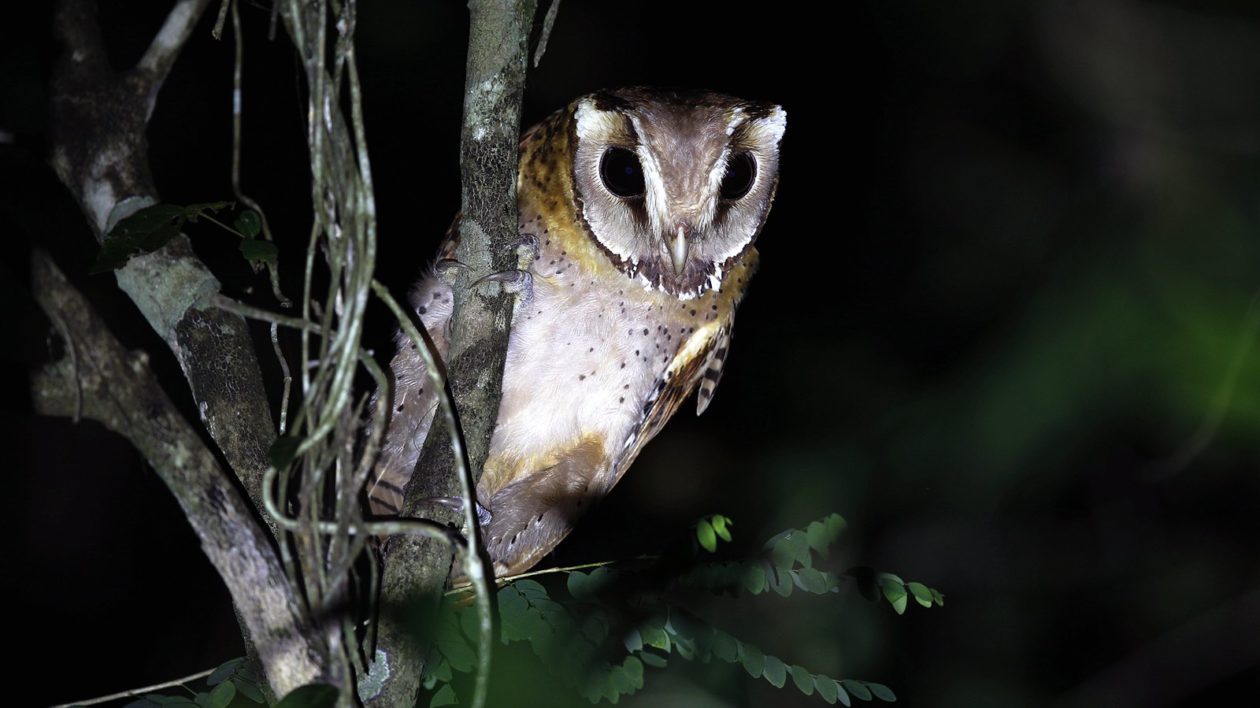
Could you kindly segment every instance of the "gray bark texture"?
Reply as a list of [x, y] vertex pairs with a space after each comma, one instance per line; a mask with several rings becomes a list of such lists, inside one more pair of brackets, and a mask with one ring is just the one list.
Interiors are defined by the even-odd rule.
[[[63, 52], [52, 79], [51, 141], [53, 166], [60, 179], [78, 201], [99, 242], [111, 226], [134, 211], [159, 202], [148, 167], [146, 128], [158, 91], [183, 44], [210, 0], [181, 0], [137, 66], [118, 74], [110, 69], [96, 22], [96, 4], [91, 0], [61, 0], [55, 16], [55, 30]], [[171, 349], [184, 373], [207, 429], [246, 489], [256, 509], [261, 509], [261, 479], [268, 466], [267, 452], [276, 435], [251, 338], [243, 318], [209, 304], [220, 284], [192, 251], [183, 234], [155, 252], [133, 258], [115, 273], [119, 285]]]
[[245, 638], [254, 648], [269, 686], [279, 695], [322, 678], [327, 659], [318, 635], [302, 616], [300, 604], [279, 563], [266, 532], [212, 454], [157, 383], [146, 354], [128, 352], [46, 255], [37, 252], [32, 262], [32, 282], [37, 301], [49, 317], [65, 349], [65, 356], [32, 376], [34, 408], [44, 415], [93, 418], [130, 441], [157, 473], [179, 502], [205, 553], [227, 587]]
[[[128, 438], [145, 455], [182, 506], [205, 551], [231, 593], [246, 644], [272, 690], [280, 694], [323, 677], [326, 656], [320, 636], [303, 620], [301, 605], [274, 552], [275, 528], [269, 537], [255, 512], [262, 509], [262, 481], [275, 431], [252, 341], [243, 318], [212, 306], [220, 284], [195, 255], [182, 234], [157, 251], [133, 258], [115, 273], [119, 285], [169, 347], [181, 367], [206, 428], [253, 502], [253, 508], [241, 501], [227, 473], [175, 412], [146, 367], [109, 348], [118, 346], [94, 315], [79, 325], [59, 327], [70, 351], [79, 353], [79, 369], [59, 374], [52, 368], [38, 380], [35, 394], [44, 413], [67, 415], [80, 409]], [[127, 71], [115, 72], [108, 63], [92, 0], [61, 0], [53, 23], [62, 54], [51, 79], [51, 164], [62, 182], [78, 201], [99, 243], [114, 224], [140, 208], [159, 202], [148, 164], [146, 129], [161, 85], [210, 0], [179, 0], [140, 61]], [[77, 310], [63, 307], [73, 293], [50, 262], [35, 262], [38, 295], [55, 322], [71, 323]], [[57, 394], [58, 380], [63, 389], [76, 391], [73, 411]], [[82, 365], [93, 360], [100, 364], [93, 372]], [[63, 308], [58, 316], [49, 307]]]
[[[456, 269], [455, 298], [447, 372], [468, 449], [475, 480], [480, 478], [497, 414], [514, 298], [495, 283], [472, 288], [472, 282], [488, 274], [515, 269], [519, 235], [515, 184], [517, 172], [521, 106], [528, 60], [528, 40], [536, 6], [535, 0], [470, 0], [470, 29], [461, 143], [462, 211], [457, 259], [467, 267]], [[454, 554], [447, 545], [417, 536], [398, 536], [390, 541], [382, 583], [379, 654], [389, 665], [391, 678], [370, 704], [385, 706], [412, 704], [418, 692], [427, 649], [414, 641], [415, 629], [404, 624], [400, 610], [417, 602], [433, 604], [447, 586]], [[425, 499], [459, 495], [451, 451], [436, 423], [406, 491], [403, 514], [428, 516], [442, 522], [459, 523], [458, 515], [423, 503]]]

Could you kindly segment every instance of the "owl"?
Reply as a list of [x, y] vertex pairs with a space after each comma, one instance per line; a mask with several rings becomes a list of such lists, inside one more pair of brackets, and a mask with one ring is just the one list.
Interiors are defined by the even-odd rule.
[[[524, 133], [521, 141], [517, 189], [523, 254], [496, 424], [477, 493], [485, 542], [499, 576], [521, 573], [533, 566], [572, 530], [580, 516], [614, 487], [642, 449], [694, 390], [699, 414], [710, 404], [730, 347], [734, 314], [758, 262], [754, 243], [766, 219], [777, 186], [780, 144], [787, 119], [781, 107], [712, 93], [627, 87], [583, 96]], [[436, 402], [421, 361], [406, 338], [399, 334], [391, 412], [379, 463], [367, 490], [373, 513], [394, 516], [434, 418]], [[444, 358], [453, 301], [450, 285], [433, 270], [416, 284], [410, 301]], [[453, 254], [454, 228], [441, 253]]]

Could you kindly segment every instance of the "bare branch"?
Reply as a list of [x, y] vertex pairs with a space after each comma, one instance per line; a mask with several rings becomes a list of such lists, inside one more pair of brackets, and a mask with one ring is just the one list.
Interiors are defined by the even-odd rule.
[[[51, 163], [63, 183], [78, 200], [99, 242], [116, 221], [159, 200], [149, 170], [145, 135], [149, 113], [158, 88], [208, 0], [180, 0], [137, 69], [119, 75], [110, 70], [98, 32], [95, 3], [90, 0], [61, 0], [54, 24], [64, 51], [52, 78]], [[133, 258], [115, 273], [119, 284], [178, 359], [207, 428], [257, 507], [261, 510], [261, 480], [275, 433], [257, 359], [243, 318], [209, 306], [206, 299], [219, 291], [219, 283], [192, 251], [187, 239], [181, 235], [154, 253]]]
[[[535, 10], [534, 0], [470, 0], [470, 30], [461, 154], [463, 205], [457, 260], [470, 267], [457, 269], [447, 370], [475, 479], [479, 479], [497, 416], [513, 298], [493, 283], [473, 288], [470, 284], [486, 274], [517, 268], [516, 246], [519, 235], [515, 188], [521, 107], [528, 61], [528, 36]], [[445, 589], [452, 562], [451, 550], [425, 538], [401, 537], [390, 540], [382, 582], [381, 605], [387, 610], [427, 599], [435, 602]], [[390, 677], [371, 705], [408, 705], [415, 701], [424, 664], [423, 648], [411, 641], [408, 632], [383, 611], [379, 630], [378, 653], [389, 663]], [[405, 494], [403, 514], [415, 515], [424, 499], [462, 494], [452, 471], [456, 469], [451, 449], [430, 435]], [[453, 514], [427, 512], [439, 521], [456, 522]], [[483, 613], [483, 622], [494, 622]]]
[[177, 499], [209, 559], [227, 586], [247, 640], [255, 647], [270, 688], [281, 694], [322, 677], [325, 660], [319, 636], [300, 614], [300, 605], [270, 545], [270, 540], [210, 450], [177, 411], [148, 368], [147, 355], [128, 353], [50, 259], [37, 251], [32, 263], [32, 280], [38, 302], [54, 321], [63, 321], [70, 340], [64, 344], [79, 353], [76, 361], [62, 359], [33, 376], [33, 398], [38, 412], [53, 415], [73, 415], [82, 395], [82, 413], [128, 439], [143, 455]]
[[558, 14], [561, 0], [551, 0], [545, 16], [540, 36], [535, 51], [533, 59], [533, 65], [536, 69], [540, 64], [546, 50], [548, 42]]
[[179, 0], [168, 15], [163, 25], [138, 63], [134, 70], [147, 85], [146, 120], [151, 114], [160, 88], [179, 54], [210, 0]]

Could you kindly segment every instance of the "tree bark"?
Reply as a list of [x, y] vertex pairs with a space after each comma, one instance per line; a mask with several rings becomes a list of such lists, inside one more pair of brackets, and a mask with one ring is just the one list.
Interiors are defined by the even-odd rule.
[[[519, 234], [515, 185], [517, 172], [521, 106], [528, 60], [528, 40], [536, 6], [535, 0], [469, 0], [470, 27], [461, 146], [462, 208], [459, 246], [455, 258], [468, 267], [455, 269], [454, 306], [447, 368], [475, 479], [479, 479], [496, 420], [514, 298], [495, 282], [472, 288], [472, 282], [488, 274], [515, 269]], [[427, 649], [416, 642], [414, 628], [406, 627], [398, 610], [417, 602], [434, 604], [446, 588], [452, 565], [452, 549], [438, 542], [417, 536], [401, 536], [390, 540], [382, 584], [378, 658], [388, 662], [391, 678], [370, 704], [385, 706], [409, 704], [416, 700]], [[447, 523], [459, 523], [458, 515], [422, 502], [427, 498], [459, 496], [452, 453], [436, 420], [405, 496], [403, 514], [428, 516]]]
[[80, 293], [75, 290], [47, 256], [37, 251], [32, 262], [32, 281], [37, 301], [48, 315], [65, 348], [66, 355], [33, 375], [33, 401], [39, 414], [94, 418], [135, 445], [177, 499], [212, 565], [228, 587], [245, 640], [254, 647], [270, 689], [280, 695], [307, 683], [323, 679], [327, 658], [319, 636], [302, 615], [301, 606], [271, 546], [270, 539], [211, 452], [158, 385], [145, 354], [126, 351]]
[[[53, 167], [60, 179], [78, 201], [99, 243], [118, 220], [159, 201], [149, 169], [146, 129], [160, 86], [209, 0], [180, 0], [139, 64], [120, 74], [110, 70], [96, 21], [96, 4], [91, 0], [61, 0], [54, 20], [63, 53], [52, 78], [51, 134]], [[154, 253], [134, 257], [115, 273], [119, 285], [170, 348], [185, 375], [204, 423], [258, 510], [262, 510], [261, 481], [268, 464], [267, 453], [276, 435], [251, 338], [243, 318], [216, 308], [209, 302], [219, 291], [219, 282], [195, 255], [182, 234]]]

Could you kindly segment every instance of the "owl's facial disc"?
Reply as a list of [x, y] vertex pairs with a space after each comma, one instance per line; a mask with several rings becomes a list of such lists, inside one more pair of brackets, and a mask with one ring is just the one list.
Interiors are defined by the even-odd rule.
[[748, 102], [716, 94], [692, 94], [646, 89], [625, 89], [581, 98], [574, 107], [575, 152], [573, 181], [584, 221], [591, 235], [614, 265], [649, 288], [662, 289], [685, 300], [719, 287], [728, 267], [751, 246], [765, 220], [777, 180], [778, 152], [786, 115], [778, 106]]

